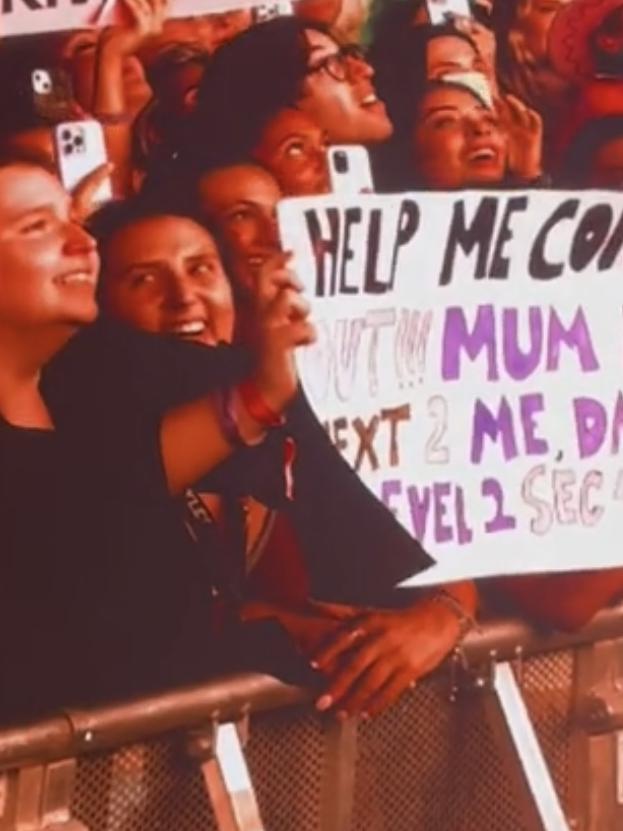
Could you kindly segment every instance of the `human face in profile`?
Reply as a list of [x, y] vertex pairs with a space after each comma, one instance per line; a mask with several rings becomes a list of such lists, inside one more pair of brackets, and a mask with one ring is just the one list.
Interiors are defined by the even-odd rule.
[[141, 330], [157, 334], [164, 334], [208, 345], [231, 341], [234, 319], [232, 292], [214, 239], [204, 228], [189, 218], [170, 215], [162, 215], [134, 221], [115, 233], [108, 243], [106, 251], [106, 265], [102, 288], [102, 305], [107, 314]]
[[245, 292], [253, 292], [258, 273], [266, 260], [280, 250], [276, 213], [277, 205], [281, 197], [279, 186], [273, 176], [258, 165], [241, 164], [217, 169], [202, 176], [199, 181], [198, 192], [200, 209], [207, 219], [214, 223], [227, 246], [233, 268], [232, 277]]
[[423, 98], [412, 135], [412, 156], [419, 179], [424, 186], [442, 189], [460, 188], [498, 183], [503, 180], [506, 171], [507, 143], [505, 134], [500, 127], [497, 115], [468, 90], [463, 90], [453, 86], [434, 88]]
[[345, 143], [372, 144], [384, 141], [392, 134], [392, 126], [383, 103], [378, 97], [372, 79], [375, 72], [360, 53], [349, 47], [341, 48], [328, 34], [309, 28], [306, 33], [309, 48], [308, 69], [297, 107], [306, 113], [326, 134], [330, 143]]
[[330, 190], [327, 160], [327, 142], [325, 132], [314, 124], [309, 116], [299, 110], [287, 108], [277, 113], [264, 128], [259, 143], [254, 152], [254, 157], [273, 174], [279, 185], [283, 195], [309, 195], [325, 193]]
[[98, 315], [95, 294], [99, 263], [94, 241], [72, 217], [70, 198], [56, 177], [42, 168], [20, 163], [0, 169], [0, 330], [20, 332], [32, 342], [40, 335], [55, 329], [69, 334], [79, 326], [91, 322]]

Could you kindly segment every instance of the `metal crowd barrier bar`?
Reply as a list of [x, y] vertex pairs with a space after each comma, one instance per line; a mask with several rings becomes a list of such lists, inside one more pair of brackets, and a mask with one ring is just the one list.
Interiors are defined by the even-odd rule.
[[0, 831], [317, 831], [613, 831], [623, 827], [623, 606], [604, 611], [580, 633], [543, 636], [520, 621], [492, 621], [470, 635], [454, 658], [382, 716], [368, 722], [340, 721], [314, 713], [307, 693], [260, 675], [238, 675], [136, 701], [62, 714], [39, 723], [0, 731]]

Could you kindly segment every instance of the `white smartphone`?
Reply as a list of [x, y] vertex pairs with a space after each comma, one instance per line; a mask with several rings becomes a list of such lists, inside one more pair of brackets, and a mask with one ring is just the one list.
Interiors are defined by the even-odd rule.
[[342, 194], [370, 193], [374, 192], [374, 186], [368, 152], [365, 147], [358, 145], [336, 145], [329, 148], [328, 155], [329, 170], [332, 192]]
[[259, 23], [268, 21], [277, 17], [290, 16], [294, 14], [294, 6], [292, 0], [279, 0], [276, 2], [260, 4], [252, 9], [253, 23]]
[[485, 104], [488, 108], [492, 109], [494, 104], [493, 94], [487, 77], [482, 72], [457, 72], [455, 73], [448, 73], [443, 76], [442, 80], [465, 86], [476, 94]]
[[472, 17], [469, 0], [427, 0], [427, 8], [431, 24], [436, 25], [442, 24], [453, 17]]
[[[108, 161], [103, 129], [100, 123], [95, 120], [86, 120], [82, 121], [68, 121], [55, 126], [54, 131], [57, 164], [63, 185], [70, 193], [88, 175]], [[112, 184], [108, 177], [98, 189], [94, 197], [94, 202], [102, 203], [112, 199]]]

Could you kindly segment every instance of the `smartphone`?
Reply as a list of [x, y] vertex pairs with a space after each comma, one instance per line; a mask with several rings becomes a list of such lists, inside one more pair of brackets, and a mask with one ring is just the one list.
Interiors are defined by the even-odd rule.
[[[70, 121], [55, 125], [54, 134], [57, 164], [63, 185], [70, 193], [88, 175], [108, 161], [103, 129], [100, 123], [94, 120], [85, 120], [81, 121]], [[112, 199], [112, 183], [108, 177], [98, 189], [94, 197], [94, 202], [101, 203]]]
[[288, 16], [292, 15], [294, 11], [293, 1], [289, 0], [278, 0], [278, 2], [260, 4], [252, 9], [253, 23], [255, 24], [267, 21], [277, 17]]
[[436, 25], [442, 24], [454, 17], [465, 17], [470, 18], [472, 15], [469, 0], [426, 0], [429, 17], [431, 24]]
[[35, 113], [42, 118], [56, 122], [68, 119], [74, 114], [76, 109], [70, 77], [63, 69], [37, 68], [32, 70], [30, 80]]
[[458, 72], [454, 73], [449, 73], [444, 75], [442, 80], [465, 86], [476, 94], [488, 108], [492, 109], [494, 104], [493, 94], [487, 77], [482, 72]]
[[329, 148], [328, 153], [329, 173], [333, 193], [343, 194], [370, 193], [374, 192], [374, 187], [368, 152], [365, 147], [358, 145], [337, 145]]

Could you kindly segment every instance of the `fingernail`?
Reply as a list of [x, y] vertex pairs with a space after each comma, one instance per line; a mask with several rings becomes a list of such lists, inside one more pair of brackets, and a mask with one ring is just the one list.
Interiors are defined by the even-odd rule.
[[314, 660], [313, 660], [309, 662], [311, 668], [316, 670], [319, 669], [319, 665], [320, 666], [318, 662]]
[[328, 695], [323, 695], [317, 700], [316, 704], [316, 708], [320, 711], [324, 711], [328, 709], [332, 706], [333, 702], [332, 696]]
[[349, 715], [347, 711], [343, 710], [339, 710], [336, 714], [337, 719], [341, 722], [343, 722], [347, 720]]
[[368, 721], [370, 718], [370, 714], [368, 713], [369, 712], [363, 711], [360, 716], [361, 720], [366, 721]]

